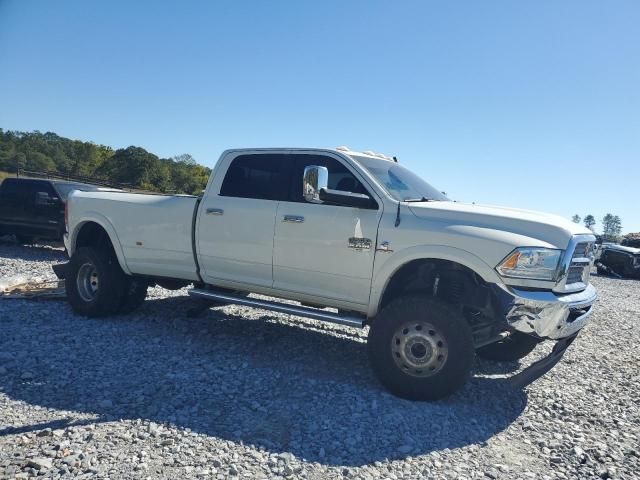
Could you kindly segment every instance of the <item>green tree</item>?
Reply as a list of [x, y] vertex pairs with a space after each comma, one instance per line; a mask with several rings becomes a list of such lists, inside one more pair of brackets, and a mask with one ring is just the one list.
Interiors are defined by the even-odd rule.
[[584, 226], [593, 232], [595, 227], [596, 222], [594, 217], [590, 214], [589, 214], [584, 217], [583, 222], [584, 222]]
[[171, 160], [159, 159], [150, 176], [150, 181], [153, 189], [162, 192], [172, 192], [174, 188], [171, 181]]
[[102, 176], [105, 176], [113, 181], [123, 184], [134, 186], [148, 186], [152, 185], [152, 173], [159, 161], [158, 157], [148, 152], [144, 149], [140, 147], [131, 146], [124, 149], [119, 149], [100, 166], [95, 172]]
[[577, 214], [575, 214], [574, 216], [573, 214], [572, 221], [575, 223], [579, 224], [581, 221], [581, 217]]
[[32, 151], [27, 154], [25, 168], [28, 170], [43, 172], [55, 171], [55, 164], [53, 160], [44, 154], [38, 151]]
[[611, 213], [607, 213], [602, 219], [603, 231], [603, 240], [607, 241], [616, 242], [618, 241], [622, 230], [622, 226], [620, 217], [616, 215], [612, 215]]
[[182, 154], [171, 157], [173, 158], [171, 159], [177, 163], [182, 163], [186, 165], [196, 165], [196, 161], [195, 160], [191, 155], [187, 154]]
[[18, 152], [12, 157], [9, 170], [10, 171], [16, 172], [18, 169], [22, 169], [26, 168], [27, 162], [26, 156], [23, 152]]
[[108, 146], [61, 137], [53, 132], [42, 133], [38, 131], [28, 132], [13, 131], [0, 129], [0, 169], [13, 172], [18, 168], [41, 171], [51, 171], [63, 174], [98, 178], [105, 181], [153, 191], [198, 194], [206, 185], [210, 170], [198, 164], [190, 154], [177, 155], [172, 159], [162, 159], [140, 147], [133, 146], [115, 151]]

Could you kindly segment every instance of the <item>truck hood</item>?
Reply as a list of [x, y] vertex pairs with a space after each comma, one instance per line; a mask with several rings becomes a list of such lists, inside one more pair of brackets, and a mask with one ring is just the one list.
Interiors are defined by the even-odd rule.
[[[554, 248], [565, 249], [572, 236], [584, 234], [593, 234], [590, 230], [565, 218], [556, 215], [527, 210], [487, 205], [470, 204], [466, 203], [434, 201], [430, 202], [418, 202], [409, 204], [409, 208], [417, 217], [434, 221], [443, 221], [453, 226], [471, 226], [475, 228], [496, 230], [539, 241]], [[534, 242], [525, 246], [535, 246]], [[526, 242], [526, 238], [522, 238], [521, 242]]]

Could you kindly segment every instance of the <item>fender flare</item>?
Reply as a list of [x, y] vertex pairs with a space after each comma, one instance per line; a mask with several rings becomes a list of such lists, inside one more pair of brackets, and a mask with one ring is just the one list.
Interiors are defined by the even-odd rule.
[[76, 250], [75, 246], [78, 235], [84, 225], [88, 223], [95, 223], [105, 230], [113, 247], [119, 264], [126, 275], [132, 275], [127, 265], [121, 244], [118, 237], [115, 229], [109, 220], [103, 215], [94, 211], [89, 212], [85, 212], [81, 218], [76, 221], [73, 230], [69, 236], [69, 256], [71, 257]]
[[[476, 255], [465, 250], [444, 245], [423, 245], [410, 247], [394, 253], [386, 259], [380, 268], [376, 270], [372, 283], [371, 294], [367, 315], [370, 319], [377, 314], [384, 293], [390, 281], [400, 268], [413, 260], [448, 260], [462, 265], [470, 269], [488, 283], [503, 283], [495, 270]], [[376, 256], [376, 263], [379, 256], [386, 255], [379, 252]]]

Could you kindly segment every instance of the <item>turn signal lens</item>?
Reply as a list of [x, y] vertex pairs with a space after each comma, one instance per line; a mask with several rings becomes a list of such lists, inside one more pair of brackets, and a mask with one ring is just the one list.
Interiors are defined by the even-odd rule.
[[503, 262], [501, 266], [501, 268], [509, 269], [513, 269], [517, 266], [518, 258], [520, 257], [520, 253], [517, 251], [515, 251], [506, 258]]

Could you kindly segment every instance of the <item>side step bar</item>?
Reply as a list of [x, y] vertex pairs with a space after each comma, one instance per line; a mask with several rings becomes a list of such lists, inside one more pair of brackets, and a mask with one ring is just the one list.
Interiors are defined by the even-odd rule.
[[359, 317], [352, 315], [343, 315], [313, 308], [287, 304], [234, 295], [213, 290], [199, 289], [195, 288], [188, 291], [190, 296], [235, 304], [262, 309], [314, 319], [352, 327], [363, 328], [365, 321], [364, 317]]

